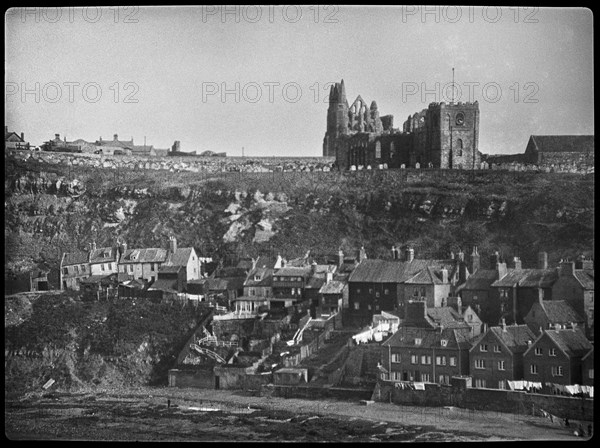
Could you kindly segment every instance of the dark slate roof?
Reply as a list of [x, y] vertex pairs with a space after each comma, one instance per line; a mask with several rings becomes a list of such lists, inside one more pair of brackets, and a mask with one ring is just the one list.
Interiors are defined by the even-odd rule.
[[579, 327], [575, 329], [547, 330], [543, 331], [557, 346], [570, 356], [577, 357], [586, 355], [593, 346], [585, 336], [583, 332]]
[[496, 281], [497, 271], [495, 270], [487, 270], [479, 269], [473, 274], [469, 276], [466, 282], [457, 289], [466, 290], [487, 290], [494, 281]]
[[405, 262], [374, 259], [366, 259], [359, 264], [350, 275], [349, 282], [382, 283], [402, 283], [426, 267], [424, 260], [414, 260], [411, 262]]
[[537, 150], [543, 152], [580, 152], [589, 153], [594, 151], [594, 135], [530, 135], [533, 141]]
[[169, 292], [177, 292], [177, 281], [172, 279], [159, 278], [152, 284], [148, 290], [157, 290]]
[[[102, 247], [104, 248], [99, 248], [90, 251], [90, 263], [98, 263], [113, 262], [118, 261], [118, 251], [116, 247]], [[103, 254], [107, 253], [106, 258]]]
[[505, 276], [491, 284], [492, 287], [512, 287], [516, 285], [523, 287], [535, 287], [542, 288], [551, 287], [559, 277], [556, 269], [508, 269], [507, 273]]
[[308, 279], [308, 280], [305, 286], [305, 288], [310, 289], [319, 289], [325, 284], [326, 280], [326, 278], [319, 276], [313, 276]]
[[536, 339], [535, 335], [527, 325], [505, 325], [505, 332], [501, 326], [490, 327], [489, 331], [493, 333], [498, 339], [502, 340], [509, 349], [514, 353], [522, 353], [526, 351], [529, 346], [528, 341], [532, 342]]
[[[272, 281], [274, 269], [258, 267], [250, 271], [244, 283], [244, 286], [257, 286], [268, 287], [272, 285]], [[260, 276], [260, 280], [256, 280], [254, 279], [256, 275]]]
[[133, 146], [133, 140], [128, 141], [110, 140], [103, 140], [101, 141], [96, 141], [95, 145], [102, 146], [117, 147], [128, 148], [132, 148]]
[[549, 301], [542, 301], [541, 306], [550, 322], [555, 323], [584, 322], [584, 319], [573, 309], [569, 303], [563, 300], [553, 300]]
[[65, 253], [63, 261], [62, 266], [74, 265], [79, 264], [87, 264], [89, 259], [89, 252], [83, 252], [77, 251], [79, 252]]
[[594, 288], [594, 270], [574, 270], [574, 276], [584, 289], [593, 290]]
[[[146, 248], [144, 249], [127, 249], [123, 254], [120, 259], [120, 263], [137, 263], [160, 262], [164, 262], [167, 258], [167, 250], [160, 248]], [[132, 255], [138, 254], [137, 260], [132, 259]]]
[[333, 280], [328, 283], [326, 283], [320, 288], [319, 293], [324, 294], [341, 294], [346, 284], [345, 282], [339, 281], [337, 280]]
[[434, 322], [439, 325], [446, 327], [459, 322], [463, 322], [462, 316], [455, 310], [451, 307], [447, 306], [443, 307], [427, 308], [427, 316]]
[[187, 248], [177, 248], [174, 253], [169, 252], [166, 260], [164, 264], [168, 266], [184, 266], [186, 267], [192, 253], [193, 248], [189, 247]]

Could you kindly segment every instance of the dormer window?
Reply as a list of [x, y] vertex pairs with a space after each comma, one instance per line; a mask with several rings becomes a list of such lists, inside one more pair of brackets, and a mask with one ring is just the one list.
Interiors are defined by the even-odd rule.
[[422, 338], [415, 338], [415, 345], [421, 345], [422, 341]]
[[259, 281], [261, 279], [260, 276], [261, 275], [255, 275], [254, 277], [254, 281]]
[[442, 347], [446, 347], [448, 342], [448, 340], [444, 339], [443, 338], [440, 342]]

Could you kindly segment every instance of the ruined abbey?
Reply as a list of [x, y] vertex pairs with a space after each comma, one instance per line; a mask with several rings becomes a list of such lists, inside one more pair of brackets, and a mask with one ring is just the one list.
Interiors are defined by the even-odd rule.
[[391, 168], [410, 167], [454, 169], [473, 169], [479, 167], [481, 158], [478, 148], [479, 120], [479, 106], [477, 100], [473, 103], [431, 103], [428, 108], [409, 117], [403, 124], [402, 130], [393, 127], [393, 115], [380, 116], [375, 100], [368, 106], [360, 94], [350, 106], [347, 99], [343, 80], [331, 87], [327, 117], [327, 129], [323, 144], [323, 157], [336, 157], [336, 164], [339, 169], [354, 169], [386, 167]]

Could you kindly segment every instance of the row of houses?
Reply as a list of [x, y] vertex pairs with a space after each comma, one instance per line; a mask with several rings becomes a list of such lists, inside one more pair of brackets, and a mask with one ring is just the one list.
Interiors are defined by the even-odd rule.
[[481, 332], [474, 331], [482, 322], [469, 306], [466, 313], [461, 313], [454, 307], [428, 308], [424, 300], [412, 300], [407, 303], [405, 318], [401, 320], [397, 331], [381, 344], [381, 380], [395, 382], [429, 382], [441, 384], [450, 384], [450, 377], [471, 376], [474, 388], [523, 389], [523, 383], [552, 394], [563, 386], [578, 385], [593, 385], [593, 345], [586, 337], [581, 328], [574, 323], [569, 326], [556, 325], [551, 329], [543, 329], [538, 336], [525, 324], [507, 325], [504, 320], [499, 326], [488, 327], [484, 323]]
[[130, 140], [119, 140], [118, 134], [115, 133], [112, 140], [103, 140], [101, 136], [96, 142], [89, 142], [83, 139], [79, 139], [72, 141], [67, 141], [66, 136], [61, 139], [59, 134], [55, 134], [55, 137], [45, 142], [41, 145], [42, 150], [47, 151], [60, 152], [91, 153], [107, 155], [154, 156], [167, 156], [170, 152], [180, 148], [177, 141], [172, 148], [164, 149], [156, 148], [152, 145], [146, 145], [146, 143], [139, 145], [134, 144], [133, 136]]

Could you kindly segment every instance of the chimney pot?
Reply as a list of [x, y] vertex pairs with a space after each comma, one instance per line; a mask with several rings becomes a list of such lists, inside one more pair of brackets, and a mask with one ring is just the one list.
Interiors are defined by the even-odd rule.
[[412, 247], [408, 247], [405, 254], [406, 256], [406, 261], [408, 262], [412, 262], [414, 259], [414, 250]]
[[118, 139], [118, 134], [114, 134], [114, 141], [117, 141]]

